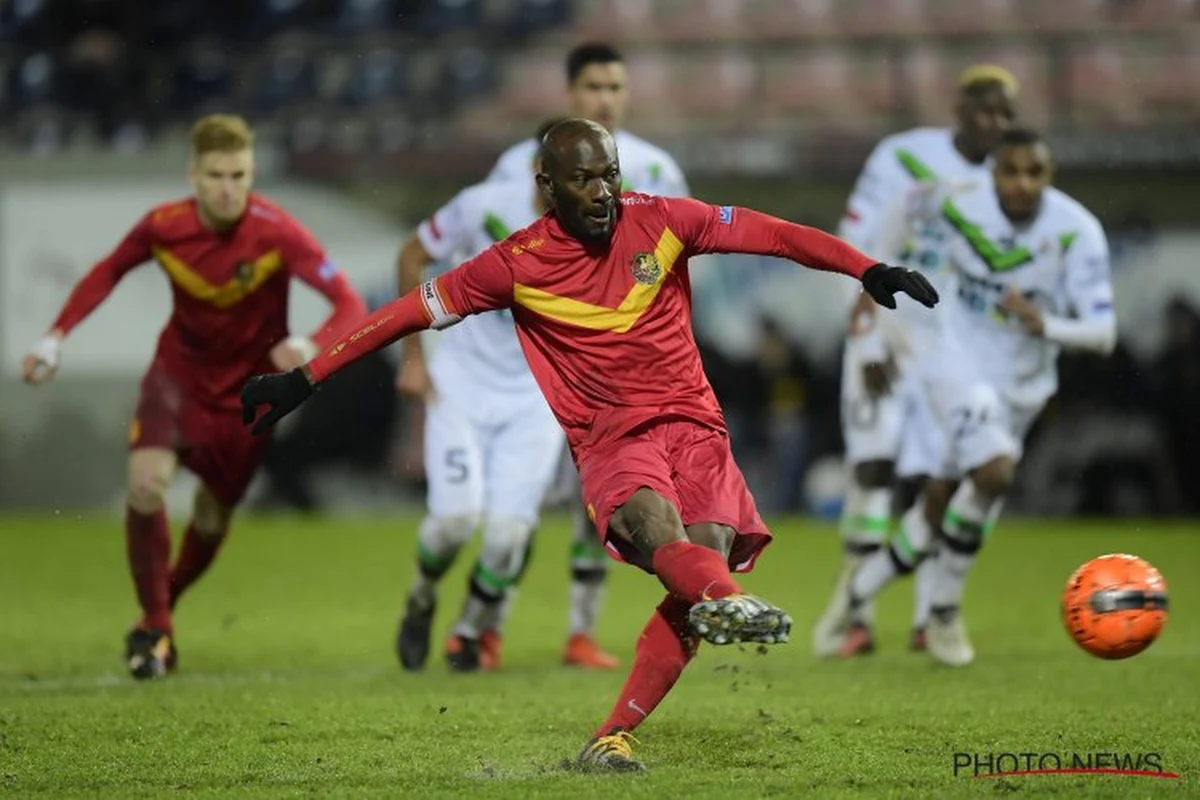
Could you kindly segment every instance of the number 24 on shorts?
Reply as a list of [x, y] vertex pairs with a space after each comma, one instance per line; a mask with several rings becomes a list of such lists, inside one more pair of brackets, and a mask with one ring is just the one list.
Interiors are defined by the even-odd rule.
[[975, 434], [987, 421], [989, 411], [985, 408], [977, 408], [962, 407], [954, 409], [951, 413], [951, 429], [954, 439], [962, 439]]

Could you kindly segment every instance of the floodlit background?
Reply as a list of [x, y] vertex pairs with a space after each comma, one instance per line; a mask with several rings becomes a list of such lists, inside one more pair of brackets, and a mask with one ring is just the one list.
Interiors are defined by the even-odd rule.
[[[126, 431], [137, 386], [167, 312], [167, 281], [151, 264], [134, 273], [69, 340], [57, 382], [35, 392], [16, 380], [20, 357], [45, 329], [73, 283], [153, 204], [187, 193], [185, 131], [197, 114], [218, 110], [244, 113], [258, 128], [261, 187], [313, 229], [359, 289], [377, 304], [394, 295], [394, 256], [412, 226], [462, 187], [482, 179], [500, 151], [564, 108], [564, 59], [568, 47], [588, 39], [609, 40], [627, 56], [632, 96], [627, 128], [670, 150], [699, 198], [747, 205], [833, 230], [862, 160], [880, 136], [919, 124], [949, 124], [954, 78], [966, 64], [987, 59], [1008, 67], [1022, 82], [1020, 115], [1050, 133], [1060, 168], [1060, 186], [1083, 201], [1106, 225], [1114, 258], [1122, 343], [1113, 358], [1065, 357], [1062, 390], [1034, 433], [1011, 509], [1039, 514], [1193, 514], [1200, 510], [1200, 274], [1200, 216], [1194, 198], [1200, 160], [1200, 5], [1188, 0], [291, 0], [0, 0], [0, 507], [48, 511], [121, 509]], [[709, 258], [695, 264], [697, 324], [711, 378], [727, 411], [741, 462], [766, 512], [835, 513], [842, 486], [837, 398], [844, 295], [836, 279], [766, 259]], [[283, 429], [269, 470], [250, 493], [251, 505], [336, 512], [420, 504], [419, 410], [394, 396], [390, 363], [382, 357], [349, 373]], [[324, 315], [322, 301], [298, 289], [292, 319], [304, 331]]]

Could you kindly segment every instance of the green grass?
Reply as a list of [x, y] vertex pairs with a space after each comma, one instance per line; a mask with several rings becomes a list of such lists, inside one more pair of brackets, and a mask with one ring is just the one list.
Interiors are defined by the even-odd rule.
[[[414, 519], [319, 523], [287, 519], [241, 519], [218, 565], [182, 603], [177, 619], [182, 671], [164, 683], [134, 684], [121, 671], [121, 639], [135, 612], [117, 520], [0, 518], [0, 795], [157, 797], [182, 791], [204, 796], [269, 796], [698, 797], [953, 797], [1004, 794], [1114, 797], [1200, 796], [1200, 591], [1191, 579], [1200, 567], [1200, 537], [1187, 525], [1006, 522], [983, 555], [968, 594], [968, 618], [979, 654], [975, 666], [954, 672], [903, 650], [911, 606], [911, 585], [897, 585], [881, 598], [879, 654], [850, 663], [817, 662], [809, 652], [808, 632], [823, 602], [839, 556], [831, 528], [797, 521], [779, 522], [776, 541], [743, 585], [790, 609], [798, 625], [792, 642], [766, 655], [706, 647], [639, 735], [646, 776], [580, 776], [562, 768], [608, 711], [625, 674], [578, 673], [557, 665], [566, 627], [566, 521], [548, 519], [508, 632], [504, 672], [478, 676], [450, 675], [439, 659], [421, 676], [401, 673], [391, 650], [396, 617], [412, 570]], [[1070, 571], [1093, 555], [1115, 551], [1137, 552], [1164, 570], [1173, 607], [1165, 633], [1146, 653], [1126, 662], [1104, 662], [1085, 655], [1066, 636], [1058, 619], [1058, 595]], [[1070, 775], [981, 779], [953, 773], [954, 752], [1161, 753], [1163, 767], [1182, 779]], [[662, 592], [654, 578], [616, 564], [598, 637], [628, 662], [636, 635]], [[437, 628], [444, 633], [464, 592], [465, 558], [446, 582]]]

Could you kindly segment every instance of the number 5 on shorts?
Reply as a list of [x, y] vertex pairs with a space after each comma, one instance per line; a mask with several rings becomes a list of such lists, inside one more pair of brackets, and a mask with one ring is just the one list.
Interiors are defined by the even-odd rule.
[[469, 469], [467, 463], [467, 454], [465, 448], [451, 448], [445, 451], [445, 464], [448, 470], [447, 478], [447, 482], [453, 484], [460, 484], [465, 482], [469, 476]]

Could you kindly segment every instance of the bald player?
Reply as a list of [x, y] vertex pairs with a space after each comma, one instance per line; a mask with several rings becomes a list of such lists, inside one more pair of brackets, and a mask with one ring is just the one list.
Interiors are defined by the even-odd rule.
[[[681, 168], [668, 152], [623, 128], [631, 94], [624, 57], [614, 46], [603, 42], [585, 42], [571, 49], [567, 55], [565, 67], [567, 105], [573, 116], [598, 122], [612, 134], [621, 155], [622, 169], [622, 190], [673, 197], [689, 197], [689, 189]], [[594, 631], [603, 599], [609, 561], [592, 534], [592, 525], [581, 502], [576, 501], [574, 509], [570, 556], [569, 633], [562, 660], [568, 666], [607, 669], [619, 667], [618, 659], [601, 648], [595, 638]], [[512, 146], [501, 155], [488, 177], [489, 182], [528, 180], [540, 140], [531, 137]]]
[[377, 311], [362, 324], [351, 326], [303, 368], [247, 380], [242, 397], [244, 422], [261, 434], [305, 401], [329, 376], [368, 354], [423, 329], [447, 327], [474, 313], [511, 308], [523, 351], [540, 388], [566, 435], [595, 531], [609, 555], [656, 576], [667, 592], [638, 638], [633, 668], [608, 719], [596, 729], [576, 760], [581, 770], [640, 771], [645, 767], [632, 756], [631, 735], [667, 694], [703, 640], [715, 645], [748, 642], [771, 644], [786, 641], [792, 620], [781, 608], [743, 592], [733, 574], [750, 571], [771, 537], [730, 451], [727, 426], [703, 368], [692, 332], [688, 259], [695, 254], [722, 252], [775, 256], [856, 278], [881, 305], [894, 309], [896, 293], [907, 293], [931, 308], [939, 301], [935, 289], [916, 271], [881, 264], [831, 235], [744, 208], [620, 191], [621, 171], [614, 138], [597, 123], [573, 118], [554, 126], [543, 139], [538, 184], [550, 211], [531, 225]]
[[[918, 359], [937, 356], [933, 342], [941, 317], [902, 299], [896, 314], [878, 315], [876, 303], [860, 291], [851, 311], [842, 375], [842, 431], [852, 476], [840, 527], [844, 556], [833, 594], [813, 633], [813, 648], [819, 656], [868, 654], [874, 650], [870, 603], [850, 623], [845, 606], [849, 576], [864, 559], [885, 546], [901, 575], [917, 570], [911, 649], [924, 650], [931, 591], [929, 568], [909, 540], [903, 518], [889, 543], [893, 514], [911, 506], [937, 464], [942, 432], [924, 394], [917, 387]], [[838, 234], [866, 253], [922, 271], [943, 293], [948, 272], [944, 253], [950, 236], [942, 219], [925, 216], [915, 225], [905, 218], [907, 208], [917, 205], [917, 196], [944, 187], [986, 183], [990, 178], [991, 154], [1014, 118], [1018, 81], [1003, 67], [983, 64], [970, 67], [960, 75], [954, 108], [956, 127], [924, 127], [889, 136], [876, 146], [857, 181]], [[897, 480], [908, 488], [907, 497], [896, 497]]]

